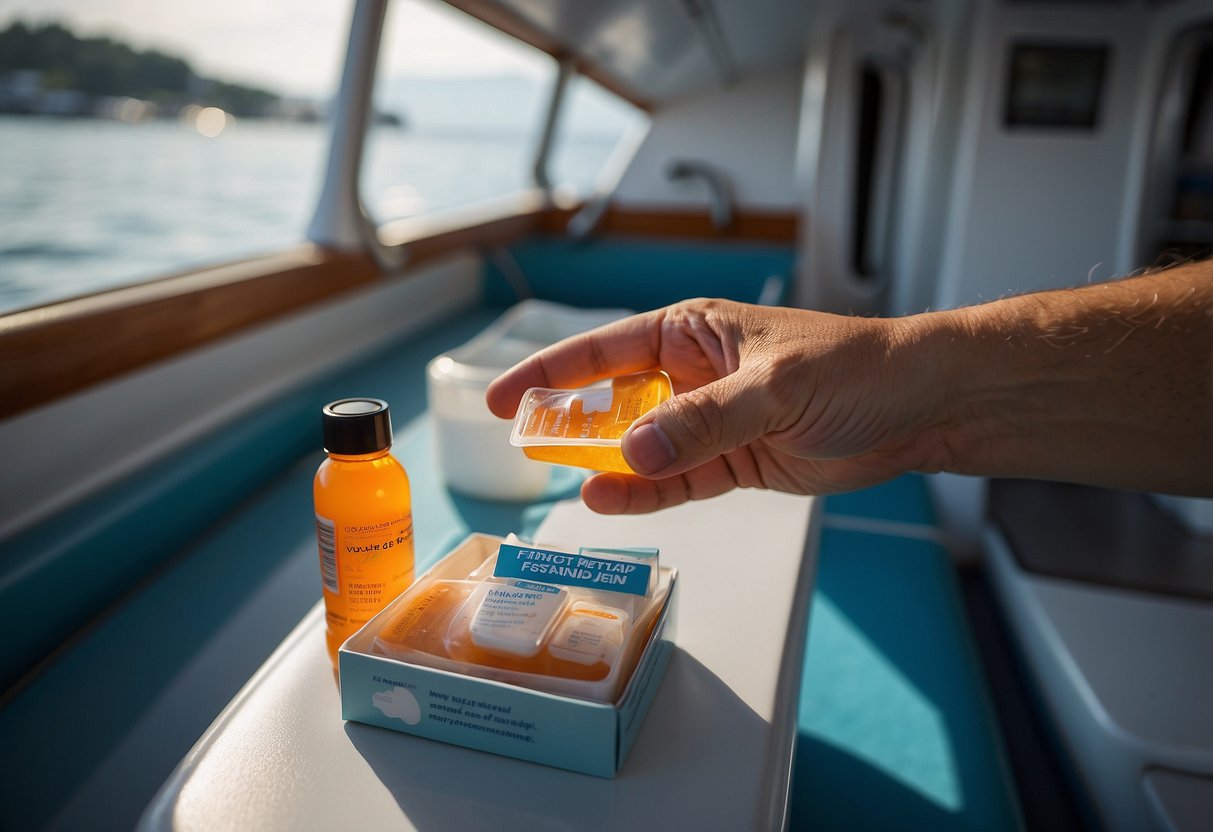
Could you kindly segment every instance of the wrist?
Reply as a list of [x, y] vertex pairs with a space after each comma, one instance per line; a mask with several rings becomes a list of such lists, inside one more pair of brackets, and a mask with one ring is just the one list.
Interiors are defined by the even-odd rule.
[[922, 366], [934, 368], [929, 383], [937, 393], [923, 448], [930, 469], [966, 474], [1056, 479], [1146, 490], [1205, 493], [1210, 487], [1208, 460], [1213, 459], [1213, 437], [1208, 414], [1213, 395], [1213, 281], [1206, 265], [1153, 276], [1008, 298], [982, 305], [906, 318]]
[[1026, 404], [1015, 399], [1011, 374], [990, 373], [992, 341], [999, 340], [997, 323], [991, 320], [983, 306], [918, 314], [896, 319], [896, 340], [901, 358], [899, 363], [919, 414], [913, 454], [915, 471], [978, 474], [986, 469], [990, 457], [1006, 436], [1005, 425], [1017, 423], [1014, 415]]

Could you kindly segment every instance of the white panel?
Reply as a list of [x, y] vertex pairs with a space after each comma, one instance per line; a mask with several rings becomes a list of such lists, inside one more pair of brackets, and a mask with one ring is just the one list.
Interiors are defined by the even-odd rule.
[[664, 170], [673, 159], [703, 160], [725, 173], [733, 183], [737, 203], [748, 207], [795, 208], [797, 201], [793, 177], [800, 75], [794, 68], [750, 77], [727, 89], [713, 89], [675, 102], [654, 113], [651, 129], [619, 185], [616, 200], [622, 204], [652, 204], [705, 207], [709, 204], [706, 187], [699, 181], [670, 182]]
[[[940, 213], [938, 192], [951, 163], [945, 127], [954, 108], [939, 106], [957, 76], [954, 46], [967, 19], [963, 0], [936, 3], [937, 22], [921, 15], [877, 15], [862, 6], [843, 4], [825, 9], [808, 37], [799, 118], [798, 171], [809, 221], [800, 241], [800, 268], [793, 298], [796, 306], [869, 315], [884, 312], [890, 290], [920, 267], [934, 286], [934, 266], [919, 267], [919, 261], [930, 256]], [[880, 75], [880, 137], [877, 144], [866, 230], [866, 275], [861, 274], [853, 250], [857, 234], [857, 164], [859, 160], [863, 72], [868, 67]], [[897, 295], [900, 302], [911, 293], [903, 290]]]
[[1178, 832], [1192, 832], [1205, 829], [1213, 815], [1213, 777], [1203, 777], [1181, 774], [1161, 769], [1148, 771], [1143, 779], [1146, 791], [1155, 810], [1165, 819], [1169, 829]]
[[[190, 829], [561, 830], [589, 829], [756, 830], [785, 828], [797, 698], [818, 540], [816, 499], [741, 488], [722, 496], [643, 516], [595, 516], [577, 500], [558, 503], [538, 531], [537, 539], [658, 545], [663, 563], [676, 567], [685, 590], [676, 602], [676, 650], [622, 771], [615, 780], [582, 775], [340, 720], [339, 694], [324, 647], [322, 609], [318, 604], [232, 701], [160, 790], [142, 819], [140, 830]], [[719, 523], [722, 516], [748, 517], [751, 523]], [[738, 591], [748, 577], [761, 591]]]
[[934, 302], [943, 245], [943, 230], [947, 228], [951, 178], [956, 156], [962, 110], [958, 104], [962, 100], [967, 76], [968, 43], [973, 14], [968, 0], [943, 0], [935, 5], [935, 16], [923, 27], [921, 39], [916, 43], [910, 69], [910, 84], [904, 153], [895, 221], [893, 261], [888, 313], [898, 315], [925, 311]]
[[291, 387], [479, 299], [479, 258], [468, 255], [448, 259], [405, 280], [396, 280], [325, 305], [320, 311], [303, 311], [278, 322], [130, 374], [0, 423], [0, 447], [5, 448], [5, 476], [0, 478], [0, 539], [50, 514], [198, 438], [233, 417], [275, 397]]
[[800, 272], [792, 299], [796, 306], [844, 313], [855, 310], [869, 313], [876, 312], [884, 286], [884, 279], [862, 280], [854, 267], [851, 248], [855, 234], [856, 170], [858, 150], [860, 73], [864, 60], [872, 55], [873, 35], [854, 21], [840, 20], [814, 33], [806, 63], [798, 125], [798, 165], [806, 195], [806, 208], [810, 221], [800, 240]]
[[[1158, 77], [1163, 45], [1175, 35], [1180, 18], [1195, 19], [1198, 3], [1185, 3], [1161, 13], [1139, 3], [1102, 6], [1096, 11], [1081, 4], [1058, 6], [984, 3], [981, 8], [970, 43], [969, 82], [965, 93], [962, 135], [955, 172], [938, 305], [952, 306], [997, 298], [1009, 292], [1077, 284], [1088, 278], [1105, 279], [1143, 265], [1129, 261], [1131, 246], [1125, 244], [1136, 221], [1141, 184], [1133, 179], [1134, 161], [1143, 151], [1141, 123], [1153, 117], [1158, 89], [1147, 84]], [[1110, 48], [1095, 131], [1025, 128], [1009, 130], [1002, 125], [1010, 45], [1019, 42], [1105, 44]]]
[[[614, 77], [646, 99], [660, 103], [720, 85], [720, 67], [713, 60], [702, 31], [680, 0], [600, 0], [590, 3], [583, 0], [502, 0], [498, 2], [566, 46], [571, 52]], [[717, 0], [699, 3], [714, 10], [731, 64], [743, 74], [799, 63], [803, 50], [803, 35], [817, 4], [794, 0]]]
[[1213, 534], [1213, 499], [1189, 498], [1167, 495], [1156, 495], [1156, 500], [1166, 509], [1175, 515], [1193, 532], [1203, 534]]
[[1213, 775], [1213, 711], [1210, 707], [1213, 667], [1209, 660], [1213, 631], [1213, 604], [1037, 576], [1021, 570], [1002, 534], [990, 529], [986, 535], [987, 562], [994, 586], [1063, 749], [1078, 769], [1079, 781], [1094, 801], [1101, 827], [1116, 832], [1161, 828], [1152, 822], [1155, 810], [1141, 786], [1142, 772], [1154, 766], [1188, 774]]

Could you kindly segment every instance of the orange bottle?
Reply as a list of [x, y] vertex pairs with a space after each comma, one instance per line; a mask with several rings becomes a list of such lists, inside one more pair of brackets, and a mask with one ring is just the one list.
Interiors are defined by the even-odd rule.
[[391, 455], [392, 434], [388, 404], [380, 399], [355, 398], [336, 401], [323, 408], [324, 446], [328, 456], [315, 474], [313, 492], [324, 601], [326, 605], [327, 647], [335, 668], [339, 645], [412, 583], [414, 575], [414, 545], [410, 486], [405, 468]]

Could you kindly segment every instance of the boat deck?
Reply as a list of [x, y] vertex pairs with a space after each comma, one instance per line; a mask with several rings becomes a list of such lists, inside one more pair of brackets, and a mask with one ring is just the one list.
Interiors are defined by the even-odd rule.
[[[414, 479], [418, 563], [427, 565], [469, 531], [534, 533], [557, 498], [575, 495], [576, 476], [557, 481], [543, 500], [531, 505], [498, 504], [461, 497], [437, 485], [422, 383], [425, 361], [483, 329], [501, 310], [477, 308], [314, 384], [179, 456], [172, 469], [146, 473], [5, 546], [3, 563], [20, 563], [3, 576], [6, 629], [18, 642], [5, 656], [37, 655], [47, 641], [88, 623], [9, 693], [0, 710], [0, 751], [6, 776], [0, 779], [0, 826], [19, 828], [74, 828], [105, 818], [108, 825], [130, 826], [201, 734], [314, 605], [318, 594], [310, 502], [310, 480], [321, 455], [314, 448], [318, 405], [354, 390], [371, 390], [391, 401], [397, 424], [397, 452]], [[950, 559], [933, 536], [929, 502], [921, 479], [909, 478], [866, 492], [829, 498], [805, 661], [791, 814], [795, 828], [854, 828], [912, 821], [950, 829], [1014, 828], [1019, 819], [998, 733], [968, 637]], [[47, 630], [23, 626], [46, 613]]]

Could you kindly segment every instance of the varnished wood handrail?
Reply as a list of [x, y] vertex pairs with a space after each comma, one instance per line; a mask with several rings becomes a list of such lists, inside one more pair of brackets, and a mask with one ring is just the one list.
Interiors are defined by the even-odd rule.
[[342, 254], [304, 245], [284, 252], [70, 300], [0, 317], [0, 418], [5, 418], [137, 368], [186, 351], [324, 299], [369, 284], [381, 276], [369, 258], [358, 254]]
[[[801, 220], [795, 211], [744, 209], [734, 211], [733, 221], [725, 228], [715, 227], [708, 210], [688, 208], [613, 206], [607, 209], [593, 233], [597, 236], [640, 236], [682, 239], [792, 243], [796, 240]], [[540, 218], [541, 230], [550, 233], [563, 233], [576, 209], [551, 209]]]
[[[150, 364], [180, 354], [339, 295], [389, 279], [406, 279], [410, 269], [466, 248], [508, 244], [534, 233], [561, 234], [574, 210], [546, 207], [533, 191], [440, 217], [415, 219], [387, 225], [380, 231], [385, 244], [403, 247], [409, 257], [402, 275], [385, 275], [367, 254], [338, 252], [307, 244], [274, 255], [218, 266], [0, 316], [0, 419], [7, 418]], [[601, 237], [638, 235], [680, 239], [793, 243], [799, 223], [795, 213], [738, 211], [729, 229], [715, 229], [706, 210], [611, 208], [595, 233]]]

